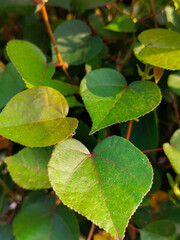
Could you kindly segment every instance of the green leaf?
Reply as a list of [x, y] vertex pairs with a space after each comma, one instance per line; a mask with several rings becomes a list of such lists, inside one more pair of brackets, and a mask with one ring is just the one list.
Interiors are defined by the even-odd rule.
[[13, 236], [13, 233], [11, 225], [7, 225], [3, 226], [0, 225], [0, 239], [5, 240], [12, 240]]
[[84, 9], [90, 9], [106, 5], [106, 4], [115, 2], [115, 0], [85, 0], [87, 1], [81, 0], [71, 0], [71, 7], [74, 8], [86, 10]]
[[177, 174], [180, 174], [180, 129], [176, 130], [172, 137], [171, 136], [170, 143], [165, 143], [163, 144], [163, 148], [165, 152], [165, 153], [169, 159], [171, 164], [173, 168]]
[[68, 104], [70, 108], [77, 107], [84, 107], [84, 105], [77, 100], [75, 96], [67, 96], [66, 99]]
[[141, 235], [140, 239], [143, 240], [163, 240], [165, 239], [170, 240], [174, 240], [177, 238], [174, 235], [176, 230], [175, 226], [171, 221], [167, 220], [161, 220], [159, 221], [158, 221], [151, 223], [145, 227], [145, 228], [141, 230]]
[[175, 8], [171, 6], [167, 6], [165, 9], [166, 17], [167, 21], [167, 25], [166, 23], [168, 29], [170, 29], [174, 31], [180, 32], [180, 28], [179, 24], [180, 18], [179, 14], [176, 13], [174, 9]]
[[60, 198], [62, 202], [72, 208], [79, 213], [83, 215], [101, 228], [103, 228], [117, 239], [122, 238], [129, 219], [141, 202], [143, 197], [147, 192], [149, 190], [152, 183], [152, 169], [146, 156], [136, 148], [127, 140], [117, 136], [113, 136], [105, 139], [97, 145], [92, 154], [88, 150], [82, 143], [74, 139], [68, 139], [56, 145], [55, 149], [48, 165], [48, 169], [50, 181], [56, 193]]
[[6, 65], [4, 72], [0, 74], [0, 108], [1, 108], [15, 95], [19, 92], [24, 89], [25, 86], [23, 81], [21, 77], [12, 63], [10, 63]]
[[180, 204], [177, 204], [169, 207], [163, 208], [162, 209], [161, 213], [163, 217], [172, 221], [175, 223], [179, 224], [180, 222]]
[[[87, 24], [79, 20], [70, 20], [64, 22], [55, 29], [54, 35], [57, 42], [58, 48], [62, 56], [63, 60], [69, 64], [70, 65], [79, 65], [84, 63], [96, 56], [101, 50], [102, 48], [102, 40], [97, 36], [91, 36], [91, 31]], [[57, 62], [57, 57], [55, 53], [53, 46], [52, 48], [53, 62]]]
[[135, 29], [135, 24], [132, 19], [132, 18], [129, 17], [129, 16], [123, 15], [115, 19], [106, 26], [105, 29], [106, 29], [117, 32], [133, 32], [137, 31]]
[[93, 122], [93, 126], [90, 133], [91, 134], [101, 129], [116, 123], [118, 122], [122, 122], [137, 118], [144, 115], [149, 112], [156, 108], [159, 104], [161, 100], [161, 95], [160, 90], [157, 85], [152, 82], [147, 81], [136, 81], [132, 83], [128, 86], [126, 81], [122, 74], [117, 71], [112, 69], [105, 68], [92, 71], [85, 76], [81, 83], [80, 91], [86, 108], [89, 113], [91, 117]]
[[60, 7], [64, 8], [68, 10], [70, 10], [70, 0], [48, 0], [47, 5], [52, 6]]
[[20, 93], [13, 97], [3, 110], [0, 115], [0, 135], [1, 135], [13, 141], [29, 147], [43, 147], [53, 145], [60, 141], [64, 140], [71, 135], [77, 127], [78, 121], [74, 118], [66, 118], [68, 111], [68, 105], [66, 99], [57, 91], [51, 88], [47, 87], [36, 87], [34, 88], [28, 89]]
[[51, 198], [43, 199], [39, 199], [39, 201], [33, 202], [27, 206], [22, 209], [15, 218], [13, 225], [14, 233], [18, 240], [32, 240], [32, 235], [34, 239], [43, 240], [47, 239], [52, 240], [58, 239], [59, 240], [79, 240], [79, 231], [77, 221], [74, 213], [66, 207], [62, 205], [55, 206], [55, 202], [53, 196]]
[[145, 31], [140, 34], [139, 34], [138, 38], [141, 44], [139, 44], [134, 48], [134, 52], [136, 56], [140, 61], [162, 68], [170, 70], [179, 70], [180, 68], [180, 34], [171, 30], [163, 29], [151, 29]]
[[7, 52], [11, 60], [16, 67], [17, 69], [20, 73], [28, 88], [29, 88], [40, 85], [44, 85], [44, 83], [46, 87], [46, 83], [50, 80], [54, 73], [55, 69], [53, 65], [48, 65], [45, 56], [37, 46], [29, 42], [21, 40], [13, 40], [7, 43]]
[[20, 151], [16, 154], [10, 157], [5, 158], [5, 162], [7, 163], [8, 167], [8, 169], [13, 180], [21, 187], [26, 189], [35, 190], [49, 188], [51, 187], [48, 176], [47, 169], [47, 165], [51, 155], [50, 151], [49, 153], [45, 148], [24, 148], [24, 149]]
[[169, 75], [167, 85], [168, 83], [168, 86], [172, 91], [173, 92], [177, 95], [180, 96], [180, 72], [177, 73], [173, 74], [171, 74]]

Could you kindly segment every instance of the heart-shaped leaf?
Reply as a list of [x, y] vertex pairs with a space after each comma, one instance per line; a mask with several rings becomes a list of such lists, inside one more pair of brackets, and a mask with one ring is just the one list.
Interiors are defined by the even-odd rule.
[[66, 118], [69, 108], [66, 99], [57, 91], [51, 88], [47, 87], [37, 87], [28, 89], [20, 93], [13, 97], [3, 110], [0, 115], [0, 135], [1, 135], [13, 141], [29, 147], [43, 147], [53, 145], [60, 141], [64, 140], [71, 135], [77, 127], [78, 121], [74, 118]]
[[11, 60], [16, 67], [17, 69], [20, 73], [28, 88], [30, 88], [38, 86], [48, 86], [53, 88], [57, 90], [63, 94], [63, 95], [67, 95], [72, 94], [78, 91], [78, 87], [76, 86], [71, 85], [67, 83], [61, 82], [57, 80], [53, 80], [51, 79], [54, 73], [55, 69], [53, 65], [51, 64], [47, 64], [46, 58], [45, 56], [39, 48], [35, 45], [26, 41], [18, 40], [11, 40], [7, 45], [7, 52]]
[[176, 172], [178, 174], [180, 174], [180, 129], [176, 130], [172, 137], [171, 136], [170, 143], [165, 143], [163, 144], [163, 148], [167, 156], [168, 157], [173, 168]]
[[55, 196], [49, 196], [47, 197], [42, 197], [37, 200], [32, 202], [21, 209], [21, 210], [15, 218], [13, 224], [14, 233], [18, 240], [26, 240], [31, 239], [46, 240], [44, 239], [53, 240], [57, 239], [60, 240], [79, 240], [79, 230], [77, 220], [75, 214], [69, 209], [65, 206], [61, 204], [58, 206], [56, 206], [55, 201]]
[[107, 138], [99, 143], [91, 155], [88, 149], [81, 143], [74, 139], [68, 139], [60, 143], [56, 146], [48, 165], [49, 178], [55, 192], [59, 196], [63, 203], [67, 205], [86, 217], [100, 227], [103, 228], [118, 240], [122, 238], [129, 219], [136, 209], [149, 189], [152, 183], [152, 168], [146, 156], [127, 140], [116, 136]]
[[49, 188], [51, 187], [48, 176], [47, 169], [47, 165], [51, 155], [51, 151], [49, 149], [45, 148], [25, 148], [13, 156], [11, 156], [6, 158], [5, 161], [7, 163], [10, 174], [13, 179], [17, 184], [23, 188], [33, 190]]
[[151, 29], [143, 32], [138, 36], [140, 43], [134, 48], [134, 52], [136, 56], [140, 61], [162, 68], [172, 70], [179, 70], [180, 68], [180, 33], [165, 29]]
[[[88, 61], [94, 57], [101, 51], [102, 47], [102, 40], [97, 36], [91, 36], [91, 31], [87, 24], [79, 20], [69, 20], [71, 21], [66, 21], [62, 23], [62, 24], [58, 26], [54, 33], [55, 39], [56, 39], [58, 48], [62, 56], [63, 60], [69, 64], [70, 65], [78, 65]], [[57, 57], [55, 53], [54, 49], [52, 46], [52, 50], [53, 60], [55, 62], [57, 62]]]
[[115, 19], [106, 26], [105, 29], [106, 29], [117, 32], [133, 32], [137, 31], [135, 29], [135, 24], [132, 19], [132, 18], [129, 17], [129, 16], [123, 15]]
[[91, 130], [91, 134], [101, 129], [116, 123], [118, 122], [122, 122], [137, 118], [144, 115], [149, 112], [156, 108], [159, 104], [161, 100], [161, 95], [160, 90], [156, 84], [152, 82], [148, 81], [136, 81], [132, 83], [128, 86], [126, 81], [122, 74], [117, 71], [112, 69], [105, 69], [101, 69], [95, 70], [87, 74], [82, 81], [80, 89], [81, 93], [85, 106], [91, 117], [93, 122], [93, 126]]
[[10, 63], [6, 65], [4, 72], [0, 74], [0, 108], [4, 106], [13, 96], [19, 92], [24, 89], [25, 85], [20, 75], [12, 63]]

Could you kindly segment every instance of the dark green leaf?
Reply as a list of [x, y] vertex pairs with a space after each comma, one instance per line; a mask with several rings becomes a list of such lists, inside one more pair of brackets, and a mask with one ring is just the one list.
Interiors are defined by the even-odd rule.
[[93, 126], [91, 130], [91, 134], [101, 129], [116, 123], [118, 122], [122, 122], [137, 118], [144, 115], [149, 112], [156, 108], [159, 104], [161, 100], [161, 95], [160, 90], [157, 85], [152, 82], [146, 81], [138, 81], [131, 83], [128, 87], [126, 81], [122, 74], [115, 70], [111, 69], [104, 69], [106, 68], [93, 71], [87, 74], [82, 81], [80, 89], [81, 93], [85, 106], [91, 117], [93, 122]]
[[135, 24], [132, 19], [132, 18], [129, 17], [125, 15], [123, 15], [115, 19], [106, 26], [105, 29], [106, 29], [117, 32], [134, 32], [135, 30]]

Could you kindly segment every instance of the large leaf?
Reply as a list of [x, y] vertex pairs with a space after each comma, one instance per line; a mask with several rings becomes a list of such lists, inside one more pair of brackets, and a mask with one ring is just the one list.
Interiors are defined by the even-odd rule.
[[180, 69], [180, 34], [171, 30], [163, 29], [151, 29], [143, 32], [138, 36], [138, 38], [141, 44], [138, 44], [134, 49], [135, 54], [138, 59], [143, 62], [146, 63], [162, 68], [172, 70], [176, 70]]
[[163, 148], [167, 156], [168, 157], [173, 168], [176, 172], [176, 173], [180, 174], [180, 129], [176, 130], [172, 137], [171, 136], [170, 143], [165, 143], [163, 144]]
[[20, 93], [13, 97], [3, 110], [0, 115], [0, 135], [26, 146], [33, 147], [37, 147], [48, 146], [56, 144], [56, 143], [65, 139], [71, 135], [77, 127], [78, 120], [74, 118], [66, 118], [68, 111], [68, 105], [65, 98], [57, 91], [51, 88], [47, 87], [36, 87], [24, 91]]
[[136, 81], [132, 83], [128, 86], [126, 81], [122, 74], [115, 70], [111, 69], [99, 69], [91, 72], [86, 75], [82, 81], [80, 89], [81, 93], [85, 106], [91, 117], [93, 122], [93, 126], [91, 130], [91, 134], [101, 129], [116, 123], [118, 122], [122, 122], [137, 118], [144, 115], [152, 110], [157, 107], [161, 100], [161, 95], [160, 90], [157, 85], [152, 82], [146, 81]]
[[56, 206], [55, 204], [54, 197], [49, 198], [41, 198], [37, 201], [33, 202], [22, 209], [16, 217], [13, 223], [13, 227], [15, 235], [18, 240], [30, 240], [34, 239], [43, 240], [47, 239], [50, 240], [79, 240], [79, 231], [77, 221], [74, 213], [66, 207], [62, 205]]
[[92, 221], [97, 225], [104, 229], [117, 239], [121, 239], [122, 238], [129, 219], [134, 212], [149, 189], [152, 183], [152, 169], [146, 156], [136, 148], [127, 140], [117, 136], [113, 136], [105, 139], [97, 145], [92, 154], [88, 150], [82, 143], [74, 139], [68, 139], [58, 144], [55, 149], [48, 165], [49, 177], [53, 188], [64, 204], [69, 206]]
[[[91, 31], [87, 24], [79, 20], [69, 20], [71, 21], [66, 21], [57, 27], [54, 33], [55, 38], [57, 42], [58, 48], [62, 56], [63, 60], [69, 64], [70, 65], [77, 65], [82, 64], [93, 58], [95, 56], [101, 51], [102, 47], [102, 40], [97, 36], [91, 36]], [[57, 57], [55, 53], [54, 49], [52, 46], [53, 61], [55, 62], [57, 61]]]
[[90, 9], [106, 5], [106, 4], [115, 2], [115, 0], [85, 0], [87, 1], [81, 0], [71, 0], [71, 7], [73, 8], [82, 9], [86, 10], [84, 9]]
[[173, 74], [171, 74], [169, 75], [167, 85], [168, 83], [168, 86], [173, 92], [179, 96], [180, 96], [180, 72]]
[[11, 40], [7, 45], [7, 50], [9, 57], [20, 73], [28, 88], [31, 88], [37, 86], [48, 86], [53, 88], [57, 90], [63, 94], [63, 95], [67, 95], [72, 94], [78, 91], [78, 88], [69, 84], [61, 82], [57, 80], [51, 80], [52, 75], [53, 76], [55, 69], [53, 65], [51, 64], [47, 64], [46, 58], [39, 48], [35, 45], [26, 41], [18, 40]]
[[140, 239], [143, 240], [163, 240], [165, 239], [170, 240], [174, 240], [176, 239], [175, 234], [176, 229], [174, 224], [171, 221], [167, 220], [161, 220], [159, 221], [158, 221], [151, 223], [145, 227], [145, 228], [141, 230], [141, 235]]
[[4, 106], [11, 98], [19, 92], [24, 89], [25, 85], [21, 77], [12, 63], [10, 63], [6, 65], [4, 72], [0, 74], [0, 108]]
[[117, 32], [134, 32], [135, 30], [135, 24], [132, 19], [132, 18], [128, 17], [130, 16], [123, 15], [115, 19], [106, 26], [105, 29], [106, 29]]
[[9, 170], [11, 176], [16, 183], [23, 188], [27, 189], [31, 189], [33, 190], [49, 188], [51, 187], [48, 176], [47, 169], [47, 165], [51, 155], [51, 152], [47, 150], [49, 149], [43, 148], [25, 148], [16, 154], [10, 157], [7, 157], [5, 160], [8, 166], [8, 170]]

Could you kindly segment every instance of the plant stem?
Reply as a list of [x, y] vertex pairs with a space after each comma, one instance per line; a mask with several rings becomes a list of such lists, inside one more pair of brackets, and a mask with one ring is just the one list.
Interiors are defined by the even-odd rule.
[[154, 16], [158, 14], [162, 11], [169, 5], [174, 2], [172, 1], [174, 0], [170, 0], [167, 4], [160, 9], [153, 13], [149, 15], [138, 20], [137, 19], [137, 23], [140, 23], [148, 19], [153, 17]]
[[129, 16], [129, 14], [123, 11], [117, 4], [113, 3], [112, 6], [118, 10], [118, 11], [124, 15]]
[[132, 128], [133, 120], [130, 120], [128, 123], [128, 125], [126, 135], [126, 139], [129, 140]]
[[178, 126], [179, 129], [180, 127], [180, 117], [179, 112], [178, 105], [175, 95], [171, 92], [169, 93], [172, 100], [173, 107], [175, 112], [176, 117]]
[[13, 199], [16, 199], [14, 194], [13, 191], [12, 192], [9, 188], [1, 178], [0, 179], [0, 184], [4, 189], [7, 194]]
[[[153, 14], [155, 13], [154, 0], [150, 0], [151, 12]], [[156, 14], [154, 15], [153, 15], [153, 19], [155, 28], [158, 28], [158, 23], [156, 18]]]
[[66, 68], [65, 63], [62, 58], [60, 52], [59, 52], [57, 44], [52, 31], [49, 21], [45, 5], [43, 0], [41, 0], [42, 7], [41, 11], [46, 27], [46, 28], [51, 40], [55, 51], [60, 65], [66, 76], [70, 83], [74, 85], [74, 81], [73, 80], [69, 74]]
[[92, 223], [89, 234], [87, 240], [91, 240], [95, 229], [96, 227], [96, 225]]
[[135, 2], [137, 0], [132, 0], [131, 4], [130, 17], [131, 18], [133, 18], [133, 13]]
[[153, 149], [141, 151], [144, 153], [149, 153], [154, 152], [163, 151], [163, 148], [156, 148], [158, 149]]

